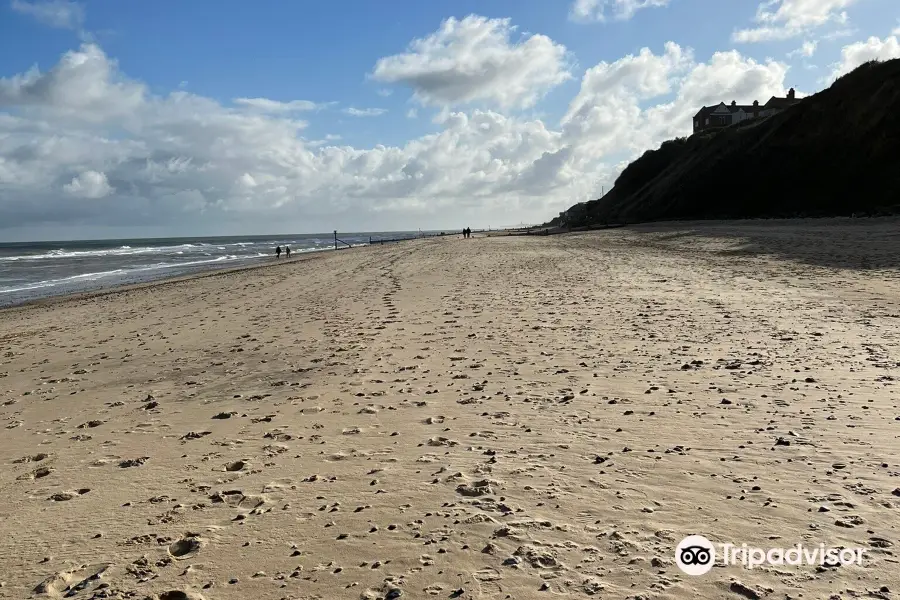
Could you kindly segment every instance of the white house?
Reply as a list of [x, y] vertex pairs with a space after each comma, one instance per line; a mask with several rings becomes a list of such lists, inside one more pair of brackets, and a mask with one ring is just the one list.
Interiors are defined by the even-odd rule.
[[786, 98], [773, 97], [764, 105], [760, 106], [759, 101], [754, 101], [753, 105], [738, 105], [734, 100], [729, 106], [723, 102], [714, 106], [704, 107], [694, 116], [693, 127], [694, 133], [712, 128], [724, 127], [738, 123], [745, 120], [767, 117], [795, 104], [800, 101], [795, 97], [795, 90], [791, 87]]

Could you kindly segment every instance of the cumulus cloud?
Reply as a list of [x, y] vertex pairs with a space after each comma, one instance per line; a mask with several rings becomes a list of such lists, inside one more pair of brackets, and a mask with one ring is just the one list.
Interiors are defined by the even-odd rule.
[[830, 83], [850, 72], [859, 66], [869, 61], [876, 60], [885, 60], [900, 58], [900, 41], [897, 36], [889, 36], [884, 39], [872, 36], [868, 40], [854, 43], [843, 47], [841, 53], [841, 60], [832, 65], [832, 71], [826, 82]]
[[900, 19], [898, 19], [898, 25], [892, 31], [892, 35], [900, 36]]
[[344, 109], [343, 113], [350, 115], [350, 116], [363, 117], [379, 116], [384, 114], [389, 111], [387, 109], [377, 108], [371, 108], [359, 109], [352, 107]]
[[[735, 100], [742, 103], [764, 102], [774, 95], [783, 95], [787, 65], [774, 61], [759, 63], [735, 51], [715, 53], [708, 63], [697, 62], [690, 50], [669, 41], [659, 56], [646, 48], [635, 55], [629, 55], [611, 63], [602, 62], [586, 72], [580, 90], [562, 121], [566, 139], [575, 145], [576, 155], [608, 157], [624, 150], [625, 159], [672, 137], [686, 135], [692, 131], [692, 117], [702, 106]], [[645, 108], [641, 107], [654, 98], [662, 101]]]
[[406, 85], [414, 91], [415, 98], [425, 105], [452, 106], [478, 101], [491, 102], [503, 108], [533, 106], [546, 91], [570, 78], [564, 46], [540, 34], [524, 36], [517, 42], [510, 41], [515, 29], [509, 19], [489, 19], [481, 16], [471, 15], [461, 20], [450, 18], [444, 21], [437, 31], [410, 44], [407, 52], [378, 59], [371, 76], [379, 81]]
[[759, 26], [735, 31], [732, 36], [734, 42], [751, 43], [790, 39], [801, 35], [830, 23], [846, 24], [848, 18], [845, 10], [860, 0], [767, 0], [758, 5], [755, 21]]
[[[303, 138], [304, 123], [293, 119], [289, 110], [248, 110], [245, 102], [230, 108], [213, 100], [180, 90], [158, 97], [118, 71], [118, 65], [94, 44], [66, 53], [46, 74], [36, 71], [0, 80], [0, 227], [14, 228], [83, 223], [119, 227], [139, 224], [159, 227], [215, 222], [243, 227], [256, 222], [260, 228], [282, 227], [286, 220], [308, 227], [329, 227], [342, 214], [361, 226], [372, 221], [370, 215], [389, 213], [383, 226], [399, 226], [398, 215], [415, 220], [415, 214], [448, 212], [457, 215], [476, 209], [499, 215], [518, 210], [544, 216], [548, 199], [517, 183], [545, 152], [558, 150], [561, 133], [549, 130], [542, 122], [517, 119], [486, 110], [449, 113], [439, 132], [413, 140], [401, 146], [364, 149], [335, 145], [336, 137], [317, 145]], [[250, 105], [277, 109], [279, 104], [254, 100]], [[90, 203], [72, 204], [71, 196], [95, 199]]]
[[570, 18], [578, 22], [605, 21], [611, 18], [617, 20], [627, 20], [632, 18], [638, 11], [647, 8], [668, 6], [670, 0], [575, 0], [570, 9]]
[[109, 184], [105, 173], [89, 170], [74, 177], [71, 182], [63, 186], [64, 191], [76, 197], [95, 199], [105, 197], [114, 191]]
[[[475, 214], [480, 222], [504, 225], [508, 219], [539, 222], [611, 183], [628, 160], [666, 139], [691, 133], [692, 117], [701, 106], [734, 100], [745, 104], [783, 94], [787, 65], [777, 61], [756, 61], [736, 51], [718, 52], [701, 60], [689, 49], [672, 42], [590, 67], [559, 124], [484, 108], [464, 110], [442, 107], [432, 132], [399, 145], [362, 148], [342, 144], [338, 136], [307, 140], [305, 124], [294, 117], [309, 114], [303, 101], [280, 102], [263, 98], [241, 98], [228, 105], [179, 89], [165, 95], [154, 95], [141, 83], [125, 76], [99, 46], [88, 44], [63, 55], [46, 73], [34, 70], [0, 80], [0, 237], [38, 228], [76, 226], [83, 223], [120, 228], [138, 225], [170, 233], [265, 231], [274, 229], [415, 228], [427, 222], [451, 224]], [[861, 60], [863, 53], [853, 44], [844, 51], [848, 64]], [[495, 82], [478, 92], [485, 97]], [[880, 44], [896, 47], [896, 38]]]
[[67, 52], [56, 66], [46, 73], [42, 73], [35, 67], [25, 73], [8, 78], [0, 78], [0, 108], [12, 106], [41, 111], [79, 121], [103, 121], [116, 117], [125, 117], [146, 103], [146, 87], [141, 83], [119, 78], [115, 61], [111, 61], [97, 45], [85, 43], [79, 50]]
[[84, 7], [80, 3], [64, 0], [31, 1], [23, 0], [12, 0], [11, 7], [14, 11], [31, 16], [40, 22], [51, 27], [67, 29], [77, 29], [81, 27], [84, 21], [85, 15]]

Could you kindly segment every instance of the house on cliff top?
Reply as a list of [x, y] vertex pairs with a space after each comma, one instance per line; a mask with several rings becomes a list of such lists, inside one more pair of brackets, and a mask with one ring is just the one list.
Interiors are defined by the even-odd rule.
[[752, 105], [738, 105], [734, 100], [729, 106], [723, 102], [714, 106], [705, 106], [694, 116], [693, 127], [694, 133], [709, 129], [729, 126], [750, 119], [764, 118], [791, 106], [799, 102], [795, 95], [795, 91], [792, 87], [785, 98], [772, 96], [764, 105], [760, 105], [758, 101], [754, 101]]

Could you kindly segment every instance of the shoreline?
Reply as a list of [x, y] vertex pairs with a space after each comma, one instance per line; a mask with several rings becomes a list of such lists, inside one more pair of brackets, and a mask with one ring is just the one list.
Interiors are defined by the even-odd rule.
[[[728, 228], [739, 234], [742, 229], [749, 231], [753, 228], [804, 227], [813, 230], [823, 227], [877, 227], [900, 222], [900, 216], [887, 215], [874, 217], [847, 217], [765, 218], [754, 219], [718, 220], [655, 221], [587, 229], [555, 230], [550, 237], [573, 235], [602, 235], [608, 231], [624, 230], [639, 233], [651, 233], [657, 231], [686, 229], [709, 230]], [[322, 258], [336, 252], [384, 247], [384, 244], [373, 243], [335, 249], [331, 248], [316, 251], [299, 253], [289, 260], [281, 259], [280, 263], [273, 262], [224, 268], [156, 279], [138, 283], [117, 285], [84, 292], [76, 292], [37, 298], [13, 304], [0, 306], [0, 314], [22, 309], [88, 299], [188, 281], [195, 279], [220, 275], [224, 276], [235, 272], [276, 267], [280, 264]], [[474, 238], [497, 238], [520, 237], [526, 239], [542, 238], [546, 236], [501, 230], [489, 231], [479, 231]], [[459, 238], [459, 233], [442, 236], [437, 235], [420, 238], [403, 239], [390, 243], [416, 242], [433, 239], [442, 240], [451, 240]]]
[[[385, 234], [367, 234], [348, 232], [339, 241], [316, 234], [298, 234], [278, 243], [268, 236], [236, 236], [93, 240], [72, 240], [68, 242], [32, 242], [0, 243], [0, 307], [11, 307], [46, 298], [93, 292], [202, 273], [265, 264], [274, 254], [275, 246], [290, 246], [294, 251], [293, 258], [306, 254], [362, 246], [386, 238]], [[393, 235], [406, 239], [402, 232]]]
[[272, 263], [266, 263], [229, 267], [214, 270], [198, 271], [192, 273], [150, 280], [138, 283], [117, 285], [88, 291], [63, 294], [31, 299], [15, 304], [0, 306], [0, 315], [18, 310], [56, 305], [62, 303], [85, 300], [159, 287], [210, 277], [223, 276], [235, 273], [278, 267], [282, 265], [323, 258], [332, 253], [353, 250], [359, 250], [369, 246], [355, 246], [346, 248], [330, 249], [308, 252], [298, 252], [296, 256], [289, 259], [281, 259], [271, 258]]

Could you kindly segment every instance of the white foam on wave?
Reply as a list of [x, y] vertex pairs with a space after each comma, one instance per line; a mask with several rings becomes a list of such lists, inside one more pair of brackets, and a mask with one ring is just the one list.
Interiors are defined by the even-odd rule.
[[115, 269], [117, 270], [81, 274], [68, 277], [31, 283], [17, 287], [7, 288], [0, 288], [0, 293], [9, 293], [33, 290], [48, 287], [53, 287], [79, 281], [89, 281], [127, 272], [123, 269]]
[[129, 246], [94, 250], [69, 251], [62, 248], [48, 251], [42, 254], [36, 254], [0, 257], [0, 262], [11, 262], [56, 259], [122, 256], [174, 252], [180, 250], [182, 251], [197, 247], [193, 244], [184, 244], [176, 246], [153, 246], [133, 248]]
[[164, 263], [129, 269], [117, 269], [108, 271], [80, 274], [63, 278], [48, 280], [7, 288], [0, 288], [0, 294], [19, 292], [56, 287], [83, 281], [92, 281], [116, 275], [129, 274], [150, 271], [195, 266], [206, 264], [219, 263], [266, 256], [262, 254], [253, 257], [231, 255], [221, 256], [213, 259], [170, 263]]

